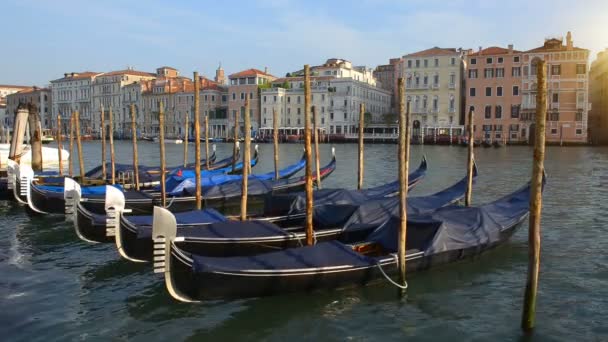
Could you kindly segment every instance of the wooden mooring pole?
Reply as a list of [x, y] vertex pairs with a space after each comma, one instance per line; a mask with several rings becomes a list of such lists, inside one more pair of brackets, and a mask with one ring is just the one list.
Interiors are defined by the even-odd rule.
[[62, 149], [61, 118], [61, 114], [57, 114], [57, 143], [59, 166], [59, 176], [63, 176], [63, 166]]
[[30, 135], [31, 157], [31, 166], [34, 171], [43, 171], [42, 148], [42, 140], [41, 142], [42, 135], [41, 120], [38, 107], [33, 104], [29, 104], [28, 107], [29, 112], [28, 119], [29, 129]]
[[538, 60], [537, 71], [536, 118], [535, 141], [530, 200], [529, 231], [528, 243], [529, 245], [529, 259], [527, 280], [524, 301], [522, 320], [522, 329], [526, 332], [532, 331], [535, 325], [536, 303], [539, 278], [540, 258], [540, 247], [541, 241], [540, 230], [542, 202], [542, 192], [544, 169], [545, 147], [546, 121], [547, 106], [546, 99], [547, 94], [546, 77], [546, 61]]
[[244, 221], [247, 217], [247, 207], [248, 185], [249, 168], [246, 166], [250, 164], [250, 135], [251, 137], [250, 128], [250, 114], [249, 116], [250, 106], [249, 97], [246, 97], [245, 102], [244, 128], [245, 130], [243, 158], [242, 179], [241, 209], [241, 213], [240, 218]]
[[199, 114], [200, 102], [200, 82], [198, 72], [194, 72], [193, 76], [194, 82], [194, 112], [195, 154], [195, 191], [196, 207], [198, 211], [202, 209], [201, 168], [201, 157], [200, 134], [200, 118]]
[[138, 190], [140, 189], [139, 182], [139, 169], [138, 156], [137, 135], [136, 120], [135, 105], [131, 103], [130, 107], [131, 117], [131, 131], [132, 135], [133, 155], [133, 167], [134, 175], [135, 189]]
[[279, 165], [278, 136], [278, 130], [279, 126], [278, 121], [278, 114], [276, 108], [273, 108], [273, 135], [274, 157], [275, 180], [279, 179]]
[[166, 178], [165, 169], [166, 169], [165, 156], [165, 143], [164, 139], [165, 133], [164, 103], [161, 101], [159, 104], [159, 126], [160, 160], [160, 175], [161, 197], [161, 203], [162, 207], [166, 207], [166, 186], [165, 182]]
[[399, 77], [398, 82], [399, 124], [399, 171], [400, 189], [399, 193], [400, 199], [400, 226], [398, 240], [398, 261], [399, 267], [400, 283], [404, 288], [407, 286], [406, 277], [407, 224], [407, 199], [408, 183], [409, 161], [410, 129], [409, 116], [410, 118], [409, 107], [409, 102], [406, 109], [404, 79]]
[[209, 130], [208, 115], [205, 115], [204, 119], [205, 131], [205, 154], [206, 164], [206, 168], [208, 171], [210, 166], [209, 155]]
[[317, 128], [317, 110], [315, 106], [312, 106], [313, 126], [314, 133], [315, 163], [316, 182], [318, 190], [322, 188], [321, 184], [320, 169], [320, 164], [319, 141], [319, 131]]
[[472, 191], [473, 179], [474, 157], [474, 121], [473, 123], [474, 116], [474, 112], [471, 107], [468, 113], [468, 138], [469, 136], [468, 144], [467, 167], [467, 185], [465, 195], [465, 206], [469, 207], [472, 203]]
[[230, 173], [234, 173], [235, 171], [237, 159], [237, 150], [238, 140], [239, 132], [238, 134], [239, 126], [238, 128], [239, 122], [238, 118], [240, 114], [239, 111], [235, 111], [234, 118], [234, 136], [233, 155], [232, 172]]
[[74, 113], [74, 117], [76, 136], [76, 141], [78, 153], [79, 166], [80, 182], [82, 184], [84, 184], [85, 180], [85, 173], [83, 155], [81, 139], [80, 132], [80, 124], [79, 111], [75, 111]]
[[183, 167], [186, 168], [188, 164], [188, 149], [189, 129], [189, 114], [187, 111], [185, 114], [185, 128], [184, 139], [183, 158], [184, 162]]
[[69, 177], [72, 178], [74, 177], [73, 170], [73, 154], [74, 148], [73, 150], [74, 132], [74, 113], [72, 113], [70, 117], [69, 146], [69, 155], [68, 160], [69, 158], [68, 173]]
[[306, 223], [305, 227], [306, 233], [306, 239], [307, 245], [314, 245], [313, 214], [313, 186], [312, 175], [311, 130], [311, 110], [310, 103], [311, 105], [310, 72], [309, 65], [304, 65], [304, 91], [305, 95], [304, 102], [305, 107], [304, 116], [305, 127], [304, 136], [306, 161], [305, 174], [306, 209]]
[[114, 135], [113, 118], [112, 107], [110, 107], [109, 112], [109, 129], [108, 131], [110, 148], [111, 168], [111, 184], [114, 185], [116, 180], [115, 179], [115, 157], [114, 146], [113, 133]]
[[357, 187], [360, 191], [363, 187], [364, 171], [364, 120], [365, 104], [361, 102], [359, 113], [359, 125], [358, 130], [359, 128], [358, 143], [358, 183]]
[[103, 105], [101, 107], [101, 115], [100, 119], [101, 127], [101, 145], [102, 153], [101, 151], [102, 167], [102, 175], [103, 173], [102, 179], [106, 179], [107, 172], [106, 163], [106, 138], [105, 117], [105, 113]]

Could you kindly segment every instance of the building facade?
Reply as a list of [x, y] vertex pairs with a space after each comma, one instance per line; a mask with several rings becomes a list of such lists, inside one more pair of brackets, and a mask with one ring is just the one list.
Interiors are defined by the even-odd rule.
[[18, 92], [7, 95], [6, 100], [6, 124], [11, 131], [14, 123], [14, 115], [19, 104], [33, 104], [38, 110], [40, 114], [41, 124], [43, 129], [50, 128], [52, 99], [50, 88], [39, 88], [35, 86], [34, 87], [25, 89]]
[[[528, 138], [521, 135], [520, 126], [520, 115], [522, 99], [521, 89], [522, 85], [522, 69], [523, 61], [521, 52], [514, 50], [511, 44], [508, 48], [492, 47], [480, 50], [467, 56], [466, 89], [466, 106], [465, 111], [474, 110], [474, 136], [476, 140], [492, 142], [496, 141], [501, 142], [518, 143]], [[465, 115], [465, 123], [468, 124], [468, 115]]]
[[[361, 103], [365, 105], [366, 120], [368, 126], [378, 125], [386, 127], [385, 117], [391, 110], [391, 91], [378, 87], [380, 83], [376, 81], [371, 70], [364, 67], [353, 67], [350, 62], [340, 59], [329, 59], [324, 65], [311, 67], [311, 101], [317, 112], [317, 126], [323, 129], [327, 134], [342, 135], [354, 134], [357, 130]], [[290, 74], [294, 76], [278, 79], [272, 82], [272, 88], [263, 89], [261, 95], [262, 127], [270, 130], [273, 126], [273, 110], [276, 110], [280, 120], [279, 127], [294, 134], [304, 127], [304, 78], [299, 71]]]
[[464, 79], [465, 61], [467, 52], [461, 49], [436, 47], [402, 56], [400, 69], [406, 82], [406, 99], [410, 104], [410, 111], [412, 115], [412, 136], [415, 141], [425, 136], [425, 140], [450, 139], [462, 134], [464, 119]]
[[[98, 135], [100, 131], [100, 118], [102, 106], [107, 113], [112, 107], [113, 119], [118, 132], [114, 132], [119, 136], [124, 136], [126, 132], [124, 126], [126, 122], [130, 122], [130, 117], [129, 108], [123, 104], [123, 95], [124, 97], [123, 87], [134, 82], [138, 82], [155, 79], [157, 74], [139, 71], [130, 68], [125, 70], [114, 71], [98, 75], [92, 83], [91, 91], [92, 101], [92, 109], [91, 130], [94, 134]], [[141, 107], [135, 107], [136, 115], [140, 116], [139, 111]]]
[[65, 73], [63, 78], [58, 79], [51, 81], [51, 90], [53, 98], [50, 127], [56, 128], [57, 121], [57, 117], [61, 116], [63, 124], [62, 131], [66, 133], [66, 126], [69, 131], [69, 119], [74, 111], [79, 111], [81, 133], [85, 134], [92, 126], [93, 113], [91, 103], [92, 105], [91, 87], [94, 79], [102, 73], [85, 71], [76, 73]]
[[589, 139], [592, 144], [599, 145], [608, 145], [608, 48], [607, 50], [598, 53], [597, 58], [592, 64], [589, 74], [590, 88], [590, 93], [591, 109], [589, 115]]
[[254, 133], [258, 131], [261, 126], [260, 105], [260, 89], [265, 88], [269, 88], [271, 83], [277, 78], [266, 71], [261, 71], [253, 68], [232, 74], [228, 77], [229, 81], [228, 92], [228, 123], [229, 129], [234, 133], [235, 125], [235, 116], [239, 114], [238, 125], [239, 135], [243, 135], [244, 131], [243, 115], [246, 97], [249, 97], [251, 123], [251, 127]]
[[588, 66], [589, 50], [579, 48], [574, 46], [571, 33], [568, 32], [565, 43], [563, 39], [546, 39], [543, 46], [523, 52], [522, 81], [522, 106], [520, 116], [520, 138], [526, 137], [529, 143], [533, 142], [535, 126], [534, 119], [536, 111], [537, 61], [542, 60], [546, 61], [547, 75], [547, 111], [546, 139], [547, 143], [588, 143], [588, 112], [589, 108], [588, 89]]

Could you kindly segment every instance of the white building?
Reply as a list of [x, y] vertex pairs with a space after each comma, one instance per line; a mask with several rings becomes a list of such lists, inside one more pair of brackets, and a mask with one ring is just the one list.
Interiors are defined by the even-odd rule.
[[91, 131], [93, 118], [92, 105], [91, 86], [96, 77], [102, 73], [85, 71], [77, 73], [65, 73], [63, 78], [58, 79], [51, 81], [51, 89], [53, 101], [49, 127], [56, 128], [57, 116], [61, 115], [64, 127], [68, 125], [70, 117], [74, 111], [79, 111], [81, 131], [84, 133]]
[[[366, 120], [368, 125], [384, 125], [384, 116], [390, 112], [391, 92], [380, 88], [372, 75], [372, 70], [364, 67], [353, 68], [349, 61], [330, 59], [324, 65], [311, 67], [311, 103], [317, 110], [317, 125], [330, 134], [350, 134], [355, 132], [358, 127], [360, 104], [365, 104], [365, 113], [370, 116]], [[273, 127], [273, 109], [276, 109], [280, 120], [279, 127], [297, 129], [304, 127], [304, 80], [302, 76], [279, 78], [272, 82], [272, 88], [261, 90], [261, 125], [263, 129], [269, 129]], [[300, 75], [301, 70], [293, 74]]]

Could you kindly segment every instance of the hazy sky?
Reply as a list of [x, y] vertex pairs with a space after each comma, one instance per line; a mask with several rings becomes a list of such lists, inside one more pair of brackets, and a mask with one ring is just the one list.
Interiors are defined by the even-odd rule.
[[162, 65], [173, 66], [190, 78], [194, 70], [211, 77], [220, 61], [228, 74], [252, 67], [263, 69], [266, 65], [274, 75], [282, 76], [287, 72], [300, 69], [303, 64], [319, 64], [332, 57], [345, 58], [357, 65], [374, 66], [387, 63], [388, 59], [434, 46], [474, 48], [513, 43], [516, 49], [525, 50], [542, 45], [544, 37], [565, 36], [568, 30], [572, 31], [575, 45], [592, 50], [592, 60], [598, 51], [608, 47], [608, 0], [553, 1], [411, 0], [303, 1], [281, 0], [239, 1], [203, 1], [113, 0], [95, 1], [73, 0], [38, 1], [32, 0], [3, 0], [0, 5], [3, 36], [0, 57], [0, 84], [46, 85], [50, 80], [62, 77], [63, 73], [77, 71], [111, 71], [133, 66], [138, 70], [151, 71]]

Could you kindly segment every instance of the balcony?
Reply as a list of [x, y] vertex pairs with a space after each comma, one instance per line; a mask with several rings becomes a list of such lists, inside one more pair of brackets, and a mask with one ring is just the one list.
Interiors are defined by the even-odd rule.
[[448, 85], [449, 89], [455, 89], [455, 83], [451, 83]]
[[559, 108], [559, 103], [557, 102], [553, 102], [555, 103], [551, 103], [550, 108], [551, 109], [558, 110]]
[[439, 85], [437, 82], [435, 85], [434, 83], [431, 87], [431, 88], [437, 90], [435, 89], [439, 89]]
[[455, 113], [456, 112], [455, 108], [449, 108], [448, 112], [451, 113]]

